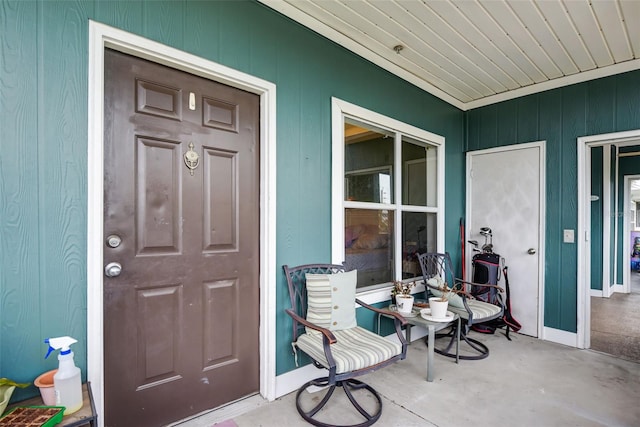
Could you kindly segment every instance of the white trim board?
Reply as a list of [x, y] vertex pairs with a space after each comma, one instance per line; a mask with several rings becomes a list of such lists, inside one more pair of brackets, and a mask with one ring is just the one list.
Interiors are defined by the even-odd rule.
[[[576, 236], [577, 248], [577, 318], [576, 347], [581, 348], [590, 348], [590, 328], [591, 324], [590, 313], [590, 297], [591, 292], [589, 279], [591, 270], [590, 261], [590, 219], [590, 184], [591, 180], [590, 155], [590, 148], [597, 146], [606, 146], [613, 144], [620, 146], [640, 144], [640, 130], [628, 131], [580, 137], [577, 140], [578, 223]], [[602, 293], [607, 296], [607, 291]]]
[[87, 377], [91, 383], [100, 427], [104, 426], [103, 296], [103, 162], [104, 48], [110, 48], [260, 95], [260, 297], [260, 394], [269, 401], [276, 398], [275, 366], [276, 362], [275, 342], [276, 332], [275, 318], [276, 308], [275, 298], [276, 280], [276, 160], [276, 86], [272, 83], [179, 50], [109, 26], [89, 20], [88, 105], [87, 250]]
[[547, 327], [543, 327], [542, 338], [543, 340], [565, 345], [573, 347], [577, 347], [577, 335], [578, 334], [558, 329]]
[[[384, 115], [337, 98], [333, 97], [331, 105], [332, 131], [332, 205], [331, 229], [333, 236], [343, 236], [344, 230], [344, 118], [346, 116], [371, 125], [384, 128], [428, 143], [438, 148], [437, 183], [445, 183], [445, 141], [444, 137]], [[431, 212], [437, 213], [437, 248], [440, 252], [444, 251], [444, 225], [445, 207], [444, 184], [442, 184], [438, 192], [437, 208], [423, 207], [415, 207], [414, 211]], [[344, 238], [332, 238], [332, 263], [341, 264], [345, 258]], [[395, 158], [400, 158], [399, 144], [395, 144]], [[396, 257], [396, 272], [401, 263], [401, 259]], [[395, 253], [401, 253], [400, 248], [396, 246]], [[400, 182], [397, 174], [395, 181], [398, 186]], [[357, 206], [357, 202], [350, 202], [352, 206]], [[396, 187], [395, 194], [401, 194]], [[384, 209], [386, 205], [380, 204], [380, 208]], [[367, 203], [362, 206], [371, 206], [371, 203]], [[394, 174], [400, 173], [396, 170]]]
[[[601, 249], [602, 253], [602, 267], [601, 288], [604, 297], [609, 297], [610, 293], [611, 273], [611, 265], [612, 261], [611, 252], [611, 239], [612, 233], [611, 220], [613, 212], [617, 211], [617, 207], [611, 207], [611, 189], [610, 185], [603, 185], [602, 206], [602, 212], [603, 224]], [[602, 167], [603, 180], [604, 178], [608, 184], [611, 174], [611, 150], [606, 145], [603, 150]], [[613, 277], [615, 278], [616, 269], [614, 269]], [[593, 162], [589, 159], [589, 166]], [[617, 158], [615, 169], [617, 170]], [[616, 221], [613, 232], [615, 232]], [[614, 248], [617, 246], [614, 242]], [[592, 213], [590, 208], [589, 214]], [[615, 256], [613, 261], [615, 264]], [[615, 235], [617, 239], [617, 232]]]
[[[636, 174], [626, 175], [624, 177], [623, 214], [626, 219], [623, 223], [623, 248], [631, 248], [631, 230], [629, 218], [627, 215], [629, 212], [629, 207], [631, 203], [630, 194], [631, 196], [631, 181], [638, 180], [640, 179], [640, 175]], [[617, 277], [614, 283], [609, 289], [610, 295], [615, 292], [630, 293], [631, 291], [631, 254], [629, 250], [623, 250], [623, 271], [622, 284], [618, 286], [619, 281]]]
[[630, 293], [630, 281], [627, 285], [621, 284], [615, 284], [611, 286], [610, 291], [610, 295], [612, 295], [615, 293]]

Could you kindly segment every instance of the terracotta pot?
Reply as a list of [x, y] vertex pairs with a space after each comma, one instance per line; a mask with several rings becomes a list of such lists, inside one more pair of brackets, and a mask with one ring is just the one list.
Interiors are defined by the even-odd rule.
[[55, 406], [56, 402], [54, 383], [53, 379], [54, 375], [57, 371], [57, 369], [55, 369], [44, 373], [37, 377], [34, 382], [34, 385], [38, 387], [45, 406]]

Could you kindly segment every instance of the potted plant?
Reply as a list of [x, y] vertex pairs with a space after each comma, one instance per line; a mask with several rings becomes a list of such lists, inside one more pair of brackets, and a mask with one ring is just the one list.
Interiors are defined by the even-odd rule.
[[30, 383], [18, 383], [14, 381], [10, 380], [6, 378], [0, 378], [0, 416], [2, 416], [8, 404], [15, 387], [26, 388]]
[[397, 295], [404, 295], [406, 296], [411, 294], [411, 289], [416, 285], [415, 281], [413, 282], [404, 282], [395, 280], [397, 281], [393, 281], [393, 287], [391, 290], [391, 300], [392, 304], [395, 304]]
[[441, 296], [431, 297], [429, 299], [429, 305], [431, 312], [431, 316], [434, 318], [441, 319], [446, 317], [447, 310], [448, 306], [448, 297], [444, 292]]
[[395, 303], [399, 313], [411, 313], [413, 306], [414, 298], [411, 294], [411, 289], [416, 285], [415, 281], [411, 282], [393, 281], [393, 287], [391, 293], [392, 298], [392, 303]]
[[461, 289], [450, 288], [447, 283], [439, 277], [430, 279], [427, 282], [434, 296], [429, 298], [429, 305], [431, 309], [431, 315], [436, 318], [442, 318], [446, 317], [449, 300], [454, 296], [467, 293]]

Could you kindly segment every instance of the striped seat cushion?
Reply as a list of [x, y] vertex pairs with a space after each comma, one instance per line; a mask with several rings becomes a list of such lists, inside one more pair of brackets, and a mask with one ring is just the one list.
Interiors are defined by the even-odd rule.
[[[489, 320], [500, 314], [502, 311], [500, 307], [483, 301], [467, 299], [467, 303], [473, 314], [473, 323], [477, 323], [485, 319]], [[450, 307], [448, 308], [453, 312], [457, 313], [462, 319], [468, 319], [469, 315], [465, 308]]]
[[[372, 332], [358, 326], [354, 328], [332, 331], [338, 341], [331, 346], [332, 355], [336, 364], [336, 374], [357, 370], [371, 366], [389, 359], [402, 353], [402, 348], [400, 344], [392, 342]], [[324, 366], [329, 369], [323, 346], [322, 334], [317, 331], [310, 331], [298, 337], [296, 344], [299, 349]]]

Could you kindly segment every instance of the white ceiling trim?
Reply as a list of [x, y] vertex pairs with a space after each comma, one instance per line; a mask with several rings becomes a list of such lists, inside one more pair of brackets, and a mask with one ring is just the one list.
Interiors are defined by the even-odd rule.
[[[568, 85], [640, 69], [640, 0], [614, 0], [598, 1], [576, 0], [432, 0], [258, 0], [264, 4], [427, 92], [464, 111]], [[398, 43], [404, 48], [398, 56], [391, 49]]]
[[394, 74], [454, 106], [464, 110], [464, 104], [448, 94], [371, 51], [363, 47], [358, 43], [342, 34], [336, 31], [325, 24], [282, 1], [276, 0], [257, 0], [262, 3], [331, 40], [388, 71]]
[[464, 111], [520, 97], [545, 91], [600, 78], [640, 69], [640, 59], [638, 59], [588, 71], [543, 82], [495, 95], [475, 101], [471, 101], [464, 104]]

